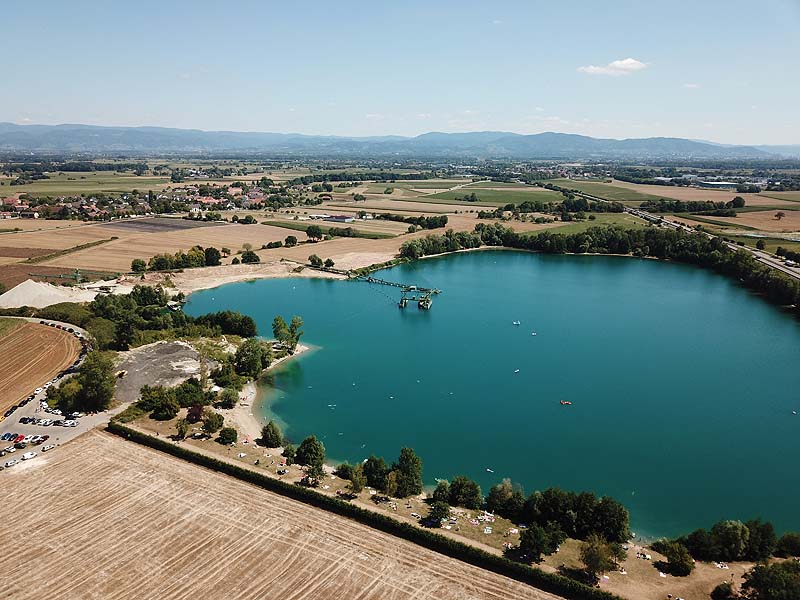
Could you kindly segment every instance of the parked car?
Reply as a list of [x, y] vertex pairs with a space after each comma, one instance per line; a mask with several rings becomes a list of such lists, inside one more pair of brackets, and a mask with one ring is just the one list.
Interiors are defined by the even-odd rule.
[[46, 445], [42, 447], [42, 452], [47, 452], [55, 448], [55, 446], [53, 445]]
[[5, 463], [5, 467], [8, 468], [13, 466], [17, 464], [18, 461], [13, 459], [11, 460], [10, 460]]
[[29, 460], [34, 458], [38, 455], [37, 454], [36, 452], [27, 452], [22, 455], [22, 460]]
[[14, 440], [15, 443], [20, 443], [24, 441], [25, 435], [21, 434], [19, 434]]
[[9, 446], [5, 448], [4, 447], [4, 452], [9, 453], [11, 453], [16, 452], [16, 448], [12, 447], [14, 446]]

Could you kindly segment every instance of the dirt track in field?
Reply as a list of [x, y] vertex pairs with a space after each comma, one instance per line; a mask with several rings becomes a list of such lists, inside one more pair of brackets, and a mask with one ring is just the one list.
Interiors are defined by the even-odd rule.
[[4, 412], [9, 407], [21, 400], [55, 376], [59, 372], [72, 363], [80, 352], [80, 345], [76, 338], [66, 332], [36, 323], [26, 322], [0, 338], [0, 408], [0, 412]]
[[404, 600], [409, 599], [523, 599], [554, 600], [554, 596], [509, 579], [457, 561], [343, 518], [97, 431], [92, 431], [49, 453], [0, 473], [8, 505], [38, 507], [22, 511], [3, 525], [7, 539], [25, 541], [0, 556], [0, 591], [6, 599], [39, 597], [51, 599], [100, 598], [109, 600], [148, 598], [170, 599], [211, 598]]

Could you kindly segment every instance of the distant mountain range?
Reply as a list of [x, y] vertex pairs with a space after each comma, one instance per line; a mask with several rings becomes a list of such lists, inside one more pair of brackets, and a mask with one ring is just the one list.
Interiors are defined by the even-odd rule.
[[413, 137], [394, 136], [360, 137], [323, 136], [295, 134], [191, 130], [154, 127], [111, 127], [70, 124], [58, 125], [19, 125], [0, 122], [0, 151], [8, 152], [89, 153], [95, 152], [112, 153], [271, 153], [281, 155], [403, 157], [455, 157], [537, 159], [704, 159], [769, 158], [800, 157], [800, 146], [733, 146], [680, 138], [602, 139], [585, 136], [550, 132], [530, 135], [524, 135], [506, 132], [428, 133]]

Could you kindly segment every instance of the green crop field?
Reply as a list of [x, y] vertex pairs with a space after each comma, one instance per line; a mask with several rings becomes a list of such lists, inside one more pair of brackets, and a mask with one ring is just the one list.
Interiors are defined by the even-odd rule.
[[627, 228], [640, 229], [649, 226], [645, 221], [634, 216], [623, 213], [602, 213], [600, 214], [595, 214], [596, 219], [592, 220], [566, 222], [562, 225], [551, 230], [558, 233], [569, 234], [582, 232], [592, 227], [611, 225], [618, 225]]
[[468, 202], [456, 200], [474, 192], [478, 199], [475, 206], [486, 205], [502, 206], [506, 204], [519, 204], [527, 200], [533, 201], [538, 200], [545, 202], [560, 202], [564, 199], [561, 193], [539, 188], [531, 188], [531, 191], [479, 189], [470, 186], [456, 190], [453, 190], [426, 196], [419, 199], [428, 202], [435, 202], [464, 204]]
[[770, 198], [783, 200], [788, 201], [800, 202], [800, 191], [784, 192], [771, 192], [767, 191], [765, 192], [761, 192], [757, 195]]
[[642, 202], [651, 201], [658, 201], [661, 197], [641, 193], [627, 188], [600, 183], [562, 179], [557, 179], [547, 182], [563, 187], [571, 189], [576, 189], [585, 193], [609, 200], [637, 206]]
[[675, 213], [673, 216], [706, 224], [713, 225], [717, 227], [738, 229], [747, 230], [756, 230], [757, 228], [747, 225], [717, 220], [707, 217], [683, 213]]
[[40, 196], [59, 196], [78, 195], [82, 193], [108, 193], [112, 194], [128, 192], [133, 190], [146, 191], [169, 183], [170, 179], [166, 177], [137, 176], [130, 174], [115, 174], [111, 172], [66, 172], [62, 174], [50, 174], [50, 179], [40, 180], [28, 184], [12, 186], [7, 183], [0, 188], [0, 196], [21, 193], [28, 193]]

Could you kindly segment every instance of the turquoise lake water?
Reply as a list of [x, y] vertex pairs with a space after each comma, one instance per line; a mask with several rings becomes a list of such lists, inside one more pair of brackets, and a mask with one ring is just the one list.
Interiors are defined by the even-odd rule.
[[411, 305], [400, 311], [396, 289], [359, 282], [306, 279], [263, 280], [229, 285], [192, 294], [185, 310], [193, 315], [224, 309], [238, 310], [255, 318], [261, 333], [269, 337], [274, 314], [303, 316], [306, 342], [317, 348], [276, 371], [265, 385], [264, 419], [274, 415], [295, 444], [313, 432], [324, 441], [329, 458], [356, 462], [373, 453], [394, 460], [402, 446], [412, 446], [423, 458], [426, 485], [462, 473], [478, 480], [485, 491], [505, 476], [522, 483], [527, 492], [552, 486], [611, 495], [630, 508], [633, 530], [641, 536], [674, 535], [727, 518], [761, 517], [773, 521], [780, 530], [800, 530], [800, 418], [791, 412], [800, 409], [800, 322], [725, 278], [690, 266], [624, 258], [593, 256], [554, 256], [505, 251], [454, 254], [378, 272], [377, 277], [443, 289], [428, 312]]

